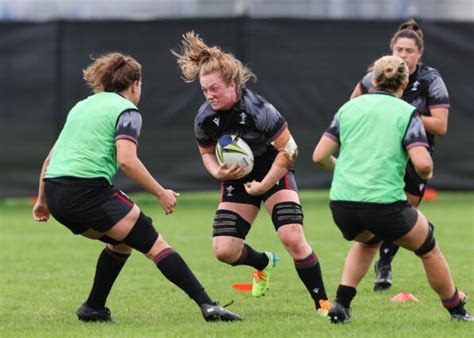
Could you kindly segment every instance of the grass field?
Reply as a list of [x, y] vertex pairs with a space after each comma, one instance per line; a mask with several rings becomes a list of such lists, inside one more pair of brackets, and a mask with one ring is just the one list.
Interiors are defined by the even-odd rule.
[[[474, 328], [472, 323], [453, 323], [427, 284], [421, 264], [414, 254], [402, 250], [394, 262], [394, 287], [385, 293], [372, 292], [373, 274], [371, 270], [358, 289], [358, 294], [352, 305], [353, 322], [348, 325], [330, 325], [327, 319], [317, 316], [309, 296], [297, 277], [291, 260], [279, 242], [267, 214], [262, 211], [248, 237], [248, 241], [255, 249], [278, 252], [281, 260], [273, 275], [270, 291], [262, 299], [253, 299], [250, 294], [233, 291], [231, 283], [251, 283], [251, 269], [247, 267], [231, 267], [218, 262], [211, 253], [211, 224], [217, 199], [216, 193], [183, 193], [179, 200], [176, 212], [170, 216], [164, 216], [156, 202], [144, 194], [131, 196], [153, 220], [159, 231], [186, 260], [212, 297], [223, 303], [235, 300], [230, 309], [244, 316], [246, 320], [239, 323], [205, 323], [199, 310], [187, 296], [165, 279], [152, 263], [136, 252], [129, 260], [110, 295], [108, 304], [119, 324], [88, 324], [79, 322], [75, 316], [76, 309], [87, 296], [91, 286], [96, 260], [104, 244], [71, 235], [68, 230], [52, 219], [47, 223], [35, 223], [31, 218], [31, 207], [26, 199], [0, 201], [0, 337], [416, 337], [473, 337]], [[474, 193], [440, 193], [436, 202], [424, 202], [421, 209], [436, 227], [435, 235], [449, 263], [457, 286], [469, 295], [474, 295]], [[344, 241], [331, 219], [328, 207], [326, 191], [303, 191], [301, 195], [305, 214], [306, 236], [320, 258], [327, 290], [332, 300], [338, 284], [345, 255], [350, 245]], [[390, 299], [399, 292], [410, 292], [420, 299], [418, 303], [391, 303]], [[472, 299], [470, 309], [474, 311]]]

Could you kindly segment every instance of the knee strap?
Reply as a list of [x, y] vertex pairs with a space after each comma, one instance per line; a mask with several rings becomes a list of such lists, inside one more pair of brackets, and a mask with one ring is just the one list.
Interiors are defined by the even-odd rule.
[[240, 215], [235, 212], [228, 210], [222, 209], [216, 210], [213, 226], [213, 237], [222, 236], [228, 236], [240, 238], [245, 239], [250, 229], [250, 223], [243, 219]]
[[414, 251], [415, 255], [422, 256], [428, 253], [435, 247], [436, 243], [436, 241], [433, 234], [434, 230], [434, 225], [428, 222], [429, 226], [428, 233], [426, 238], [424, 242], [421, 246], [421, 247]]
[[123, 241], [125, 243], [131, 247], [145, 254], [149, 252], [158, 238], [158, 233], [154, 228], [152, 224], [152, 219], [146, 216], [141, 212], [135, 224]]
[[106, 235], [101, 236], [103, 237], [97, 238], [101, 241], [105, 243], [107, 243], [113, 245], [117, 245], [123, 242], [121, 241], [119, 241], [112, 238]]
[[273, 208], [272, 213], [272, 221], [276, 230], [280, 227], [287, 224], [299, 224], [303, 225], [303, 219], [304, 217], [301, 205], [297, 203], [293, 202], [284, 202], [276, 204]]

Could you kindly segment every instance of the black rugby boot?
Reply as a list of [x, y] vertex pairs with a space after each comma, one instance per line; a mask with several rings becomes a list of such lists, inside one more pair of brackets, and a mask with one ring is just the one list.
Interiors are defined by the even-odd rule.
[[107, 322], [114, 321], [114, 320], [111, 315], [111, 311], [107, 308], [99, 309], [101, 310], [96, 310], [91, 308], [85, 303], [83, 303], [78, 309], [76, 314], [77, 314], [79, 320], [86, 322]]
[[200, 306], [204, 319], [207, 321], [241, 321], [244, 319], [239, 315], [237, 314], [225, 309], [225, 308], [218, 304], [203, 304]]
[[392, 284], [392, 273], [390, 264], [385, 264], [379, 260], [375, 262], [374, 267], [375, 272], [376, 276], [374, 284], [374, 291], [382, 291], [386, 290], [390, 288]]
[[342, 305], [336, 301], [334, 301], [328, 313], [328, 316], [331, 322], [331, 323], [336, 324], [340, 323], [343, 324], [350, 323], [351, 321], [350, 311], [349, 308], [346, 308]]

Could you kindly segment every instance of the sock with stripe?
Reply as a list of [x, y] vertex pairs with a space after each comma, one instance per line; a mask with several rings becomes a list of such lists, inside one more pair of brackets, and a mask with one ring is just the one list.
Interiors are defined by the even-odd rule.
[[269, 261], [268, 257], [265, 253], [256, 251], [248, 245], [244, 243], [241, 255], [239, 259], [235, 262], [230, 265], [234, 266], [243, 265], [247, 265], [253, 267], [258, 270], [262, 270], [268, 265]]
[[455, 292], [451, 298], [442, 301], [443, 306], [448, 310], [450, 314], [454, 314], [465, 315], [466, 311], [464, 308], [464, 303], [457, 289], [456, 288]]
[[101, 253], [98, 259], [96, 267], [96, 271], [92, 288], [86, 303], [90, 308], [98, 310], [105, 307], [106, 300], [115, 281], [126, 262], [130, 254], [123, 254], [114, 252], [106, 247]]
[[327, 297], [323, 281], [322, 276], [320, 265], [316, 255], [313, 251], [309, 256], [303, 259], [298, 260], [294, 260], [295, 267], [298, 274], [314, 301], [317, 309], [320, 309], [319, 300], [327, 300]]
[[167, 279], [180, 288], [192, 299], [199, 305], [206, 304], [213, 304], [212, 300], [209, 297], [200, 283], [182, 258], [177, 252], [170, 248], [166, 248], [159, 253], [155, 258], [154, 261], [157, 267]]

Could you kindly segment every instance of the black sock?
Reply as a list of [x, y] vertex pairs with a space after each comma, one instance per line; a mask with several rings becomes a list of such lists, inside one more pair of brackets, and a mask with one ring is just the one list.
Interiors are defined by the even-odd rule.
[[356, 294], [356, 289], [352, 287], [340, 284], [338, 288], [336, 297], [336, 301], [346, 308], [350, 307], [351, 300], [352, 301]]
[[106, 247], [101, 253], [98, 259], [96, 269], [93, 286], [86, 303], [90, 307], [94, 309], [101, 309], [105, 307], [106, 300], [115, 281], [130, 254], [124, 254], [113, 252]]
[[155, 263], [158, 268], [167, 279], [180, 288], [192, 299], [199, 305], [205, 304], [211, 304], [213, 303], [205, 291], [203, 287], [194, 275], [185, 262], [177, 252], [170, 248], [166, 248], [157, 255], [154, 260]]
[[391, 242], [387, 241], [383, 241], [379, 251], [380, 253], [380, 257], [379, 264], [384, 265], [390, 265], [399, 248], [399, 246]]
[[235, 262], [231, 264], [232, 266], [245, 265], [251, 266], [258, 270], [262, 270], [268, 265], [269, 261], [268, 257], [265, 253], [256, 251], [248, 245], [244, 243], [244, 244], [240, 258]]
[[309, 256], [303, 259], [299, 260], [294, 260], [295, 267], [298, 274], [314, 301], [317, 309], [321, 308], [320, 307], [319, 300], [327, 300], [327, 296], [325, 290], [320, 265], [316, 255], [313, 251]]
[[443, 306], [448, 310], [450, 314], [458, 314], [463, 315], [467, 312], [464, 308], [464, 303], [458, 292], [457, 288], [455, 292], [451, 298], [442, 301]]

